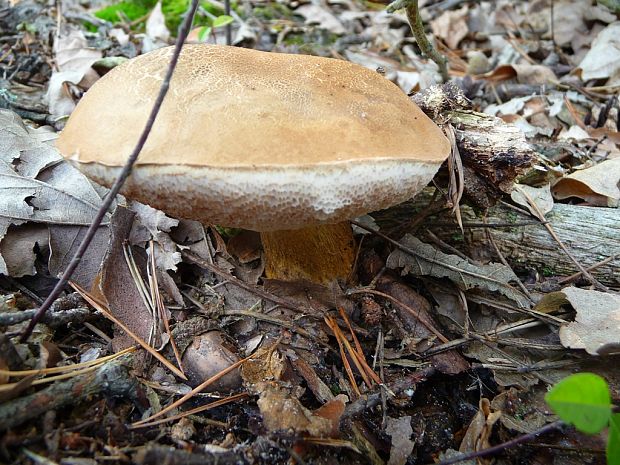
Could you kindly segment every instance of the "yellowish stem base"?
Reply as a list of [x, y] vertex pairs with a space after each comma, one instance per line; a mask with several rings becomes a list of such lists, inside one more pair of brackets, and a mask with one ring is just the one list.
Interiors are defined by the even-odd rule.
[[261, 238], [266, 260], [266, 266], [265, 273], [268, 278], [290, 281], [305, 280], [317, 283], [327, 283], [337, 279], [346, 279], [350, 274], [355, 260], [355, 242], [350, 224], [346, 222], [341, 223], [315, 226], [302, 229], [268, 232], [261, 232]]

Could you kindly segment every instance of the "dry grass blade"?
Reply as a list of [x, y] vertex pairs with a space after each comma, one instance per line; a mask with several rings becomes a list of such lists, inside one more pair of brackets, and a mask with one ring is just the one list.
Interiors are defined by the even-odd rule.
[[454, 128], [450, 124], [446, 125], [445, 132], [451, 145], [451, 152], [448, 158], [449, 184], [449, 201], [452, 211], [461, 230], [463, 233], [463, 226], [460, 208], [460, 202], [462, 198], [464, 190], [464, 175], [462, 162], [456, 139]]
[[228, 373], [239, 367], [248, 360], [252, 358], [253, 354], [231, 365], [205, 381], [196, 387], [179, 399], [155, 414], [148, 418], [137, 422], [131, 425], [133, 427], [138, 427], [149, 422], [154, 419], [159, 417], [176, 408], [183, 404], [196, 394], [202, 392], [207, 387]]
[[99, 311], [107, 318], [119, 326], [133, 339], [153, 356], [163, 364], [176, 375], [187, 381], [187, 377], [176, 367], [163, 356], [143, 340], [132, 332], [125, 324], [114, 316], [103, 302], [102, 302], [88, 294], [85, 290], [75, 283], [70, 281], [70, 285], [90, 304]]
[[[11, 372], [7, 370], [0, 370], [0, 374], [8, 374], [9, 376], [22, 377], [62, 373], [55, 376], [35, 380], [30, 383], [32, 386], [51, 383], [60, 380], [67, 379], [94, 371], [105, 363], [120, 357], [135, 350], [135, 347], [130, 347], [115, 354], [92, 361], [64, 367], [57, 367], [39, 370], [28, 370]], [[0, 392], [5, 392], [17, 387], [21, 383], [19, 382], [0, 385]]]
[[187, 411], [182, 412], [176, 415], [151, 422], [142, 424], [135, 426], [132, 425], [131, 429], [135, 429], [159, 425], [170, 421], [174, 421], [188, 416], [193, 415], [242, 399], [249, 397], [249, 394], [244, 392], [239, 394], [233, 395]]
[[46, 375], [69, 372], [78, 370], [96, 365], [99, 365], [123, 355], [134, 351], [137, 347], [130, 347], [116, 353], [93, 360], [76, 364], [49, 368], [13, 371], [0, 369], [0, 375], [6, 375], [10, 377], [21, 377], [33, 375]]
[[[150, 311], [153, 316], [153, 326], [157, 325], [156, 317], [153, 313], [153, 301], [152, 296], [149, 292], [140, 275], [137, 264], [136, 265], [129, 243], [124, 243], [123, 250], [124, 258], [138, 292], [146, 308]], [[149, 340], [149, 344], [153, 341]]]
[[169, 340], [174, 353], [177, 365], [182, 372], [184, 372], [180, 353], [172, 334], [169, 323], [166, 310], [159, 288], [156, 271], [154, 248], [154, 243], [152, 239], [150, 242], [150, 251], [151, 249], [149, 264], [149, 282], [153, 299], [161, 320], [163, 321], [165, 329], [169, 337]]
[[[71, 372], [32, 381], [31, 386], [46, 384], [84, 374], [94, 371], [99, 367], [97, 366], [92, 366], [80, 370], [76, 370]], [[20, 383], [10, 383], [8, 384], [0, 385], [0, 392], [4, 392], [9, 391], [16, 387]]]
[[332, 447], [342, 447], [347, 448], [360, 454], [362, 453], [352, 442], [344, 440], [328, 438], [319, 438], [307, 437], [309, 438], [304, 438], [304, 442], [316, 445], [320, 445]]

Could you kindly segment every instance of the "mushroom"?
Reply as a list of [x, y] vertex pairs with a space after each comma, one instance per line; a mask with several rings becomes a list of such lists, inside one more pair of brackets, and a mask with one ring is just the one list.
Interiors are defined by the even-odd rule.
[[[450, 145], [443, 133], [398, 87], [374, 71], [346, 61], [311, 56], [271, 53], [233, 47], [198, 44], [184, 46], [169, 91], [148, 140], [122, 193], [174, 216], [212, 224], [249, 229], [261, 232], [268, 277], [287, 280], [304, 279], [322, 283], [349, 275], [355, 256], [355, 244], [348, 219], [402, 202], [417, 194], [432, 178], [449, 153]], [[105, 75], [82, 98], [56, 143], [59, 150], [93, 180], [110, 187], [143, 129], [172, 54], [172, 46], [131, 59]]]

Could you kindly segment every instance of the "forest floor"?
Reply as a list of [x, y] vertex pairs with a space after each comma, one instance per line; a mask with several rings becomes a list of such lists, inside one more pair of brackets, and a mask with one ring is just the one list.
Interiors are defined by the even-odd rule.
[[[424, 92], [442, 81], [437, 65], [422, 54], [402, 10], [388, 14], [385, 4], [359, 0], [245, 0], [227, 7], [215, 0], [201, 2], [190, 40], [234, 45], [272, 52], [306, 54], [342, 59], [376, 70], [409, 94], [446, 132], [454, 134], [458, 155], [415, 200], [356, 219], [356, 267], [349, 279], [327, 285], [278, 281], [264, 277], [265, 260], [258, 234], [172, 218], [148, 206], [119, 197], [104, 220], [68, 287], [24, 342], [19, 338], [71, 259], [107, 192], [64, 161], [53, 144], [82, 95], [112, 68], [126, 60], [173, 43], [188, 2], [129, 0], [110, 5], [103, 0], [50, 2], [14, 0], [0, 11], [0, 463], [15, 464], [337, 464], [446, 464], [473, 453], [463, 464], [595, 464], [620, 463], [620, 418], [612, 415], [609, 429], [589, 435], [560, 420], [545, 398], [551, 387], [574, 373], [591, 373], [606, 380], [611, 401], [598, 402], [583, 384], [567, 410], [595, 416], [620, 400], [620, 110], [620, 6], [614, 1], [420, 1], [420, 13], [430, 39], [448, 60], [449, 79], [467, 98], [465, 107], [448, 99], [445, 109], [424, 105]], [[480, 131], [481, 121], [498, 134]]]

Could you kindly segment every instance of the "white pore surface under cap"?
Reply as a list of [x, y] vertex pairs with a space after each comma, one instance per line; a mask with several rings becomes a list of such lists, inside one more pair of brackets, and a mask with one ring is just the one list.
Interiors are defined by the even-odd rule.
[[[319, 223], [334, 223], [397, 204], [414, 196], [433, 178], [441, 163], [425, 163], [415, 160], [370, 159], [303, 167], [287, 166], [279, 168], [261, 167], [243, 169], [235, 168], [141, 165], [135, 167], [123, 190], [130, 197], [158, 208], [172, 216], [197, 220], [203, 222], [260, 231], [295, 229]], [[93, 163], [80, 164], [81, 170], [102, 184], [111, 185], [121, 169]]]

